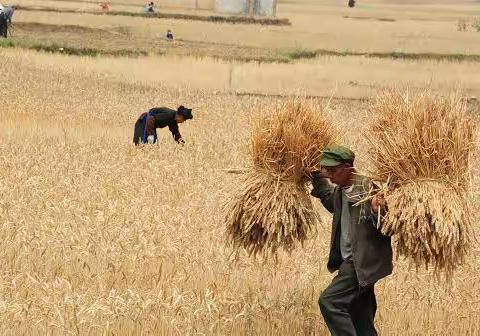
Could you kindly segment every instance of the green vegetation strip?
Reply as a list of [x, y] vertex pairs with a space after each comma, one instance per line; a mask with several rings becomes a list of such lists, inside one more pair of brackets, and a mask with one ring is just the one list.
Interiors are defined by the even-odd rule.
[[[32, 44], [15, 41], [14, 39], [0, 39], [0, 48], [19, 48], [39, 51], [51, 53], [56, 53], [68, 55], [81, 56], [87, 56], [92, 57], [103, 56], [126, 57], [137, 57], [150, 55], [144, 51], [124, 49], [114, 50], [101, 50], [90, 48], [65, 47], [56, 43], [46, 44]], [[156, 54], [161, 55], [161, 52]]]
[[396, 22], [396, 20], [391, 18], [382, 18], [368, 17], [354, 16], [350, 16], [346, 15], [342, 17], [348, 19], [365, 20], [373, 20], [385, 22]]
[[426, 53], [414, 53], [392, 52], [374, 52], [370, 53], [362, 52], [342, 51], [326, 50], [317, 50], [298, 49], [286, 52], [287, 57], [292, 60], [314, 58], [321, 56], [359, 56], [371, 58], [408, 60], [423, 60], [446, 61], [455, 61], [459, 62], [463, 61], [476, 62], [480, 62], [480, 55], [474, 54], [448, 54]]
[[197, 21], [203, 21], [219, 23], [246, 24], [272, 25], [279, 26], [287, 26], [292, 25], [288, 19], [272, 18], [260, 18], [244, 16], [217, 16], [213, 15], [207, 16], [186, 14], [166, 13], [157, 12], [155, 13], [138, 13], [123, 11], [110, 11], [105, 13], [97, 11], [83, 11], [68, 9], [61, 9], [46, 7], [37, 7], [17, 6], [17, 10], [32, 11], [66, 13], [77, 13], [99, 15], [124, 16], [160, 19], [175, 19]]
[[[423, 60], [465, 62], [480, 62], [480, 55], [450, 54], [440, 54], [422, 53], [414, 54], [393, 52], [377, 53], [345, 52], [326, 50], [317, 50], [298, 49], [287, 51], [278, 51], [276, 55], [270, 56], [256, 56], [246, 57], [237, 55], [227, 56], [210, 55], [211, 58], [232, 61], [266, 63], [289, 63], [303, 59], [310, 59], [323, 56], [335, 56], [339, 57], [358, 56], [372, 58], [407, 60]], [[95, 57], [100, 56], [127, 57], [138, 57], [152, 55], [165, 55], [168, 53], [161, 50], [148, 51], [132, 49], [120, 49], [108, 50], [80, 47], [65, 46], [55, 43], [34, 43], [16, 40], [11, 39], [0, 39], [0, 48], [13, 48], [15, 47], [32, 50], [70, 55]], [[193, 53], [190, 57], [196, 57]]]
[[0, 37], [0, 47], [5, 48], [11, 48], [16, 46], [16, 42], [11, 39], [1, 39]]

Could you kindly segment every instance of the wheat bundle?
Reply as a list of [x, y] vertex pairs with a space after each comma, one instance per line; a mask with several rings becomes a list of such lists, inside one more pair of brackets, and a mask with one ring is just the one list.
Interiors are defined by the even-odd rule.
[[435, 272], [444, 271], [451, 272], [462, 262], [469, 245], [471, 221], [470, 205], [472, 201], [471, 184], [471, 162], [475, 147], [475, 123], [467, 115], [465, 102], [457, 95], [446, 98], [437, 96], [429, 91], [411, 95], [394, 90], [390, 90], [380, 95], [371, 108], [377, 117], [366, 135], [371, 145], [370, 157], [373, 161], [373, 175], [377, 180], [386, 182], [385, 192], [388, 209], [381, 227], [382, 232], [389, 235], [395, 234], [398, 253], [411, 259], [417, 267], [421, 265], [432, 266]]
[[324, 148], [333, 142], [335, 138], [335, 132], [332, 122], [326, 118], [323, 109], [305, 101], [289, 100], [277, 107], [274, 113], [258, 121], [252, 133], [251, 146], [251, 154], [255, 168], [259, 170], [265, 170], [270, 174], [274, 175], [281, 179], [302, 182], [310, 178], [311, 172], [318, 168], [319, 159]]
[[291, 251], [294, 247], [296, 241], [303, 242], [307, 237], [309, 232], [315, 228], [318, 218], [313, 208], [310, 198], [304, 185], [289, 181], [282, 181], [267, 173], [252, 171], [248, 176], [233, 204], [233, 208], [228, 212], [227, 219], [229, 234], [234, 240], [235, 245], [244, 247], [249, 254], [257, 255], [266, 252], [275, 253], [280, 246], [287, 251]]
[[335, 140], [335, 131], [332, 123], [326, 119], [323, 110], [303, 100], [291, 99], [272, 109], [272, 113], [257, 122], [253, 130], [251, 142], [251, 152], [253, 167], [248, 173], [243, 185], [227, 206], [227, 234], [229, 239], [236, 247], [241, 246], [254, 255], [275, 253], [280, 248], [290, 252], [297, 243], [303, 243], [318, 222], [318, 217], [314, 210], [306, 185], [317, 165], [323, 149]]

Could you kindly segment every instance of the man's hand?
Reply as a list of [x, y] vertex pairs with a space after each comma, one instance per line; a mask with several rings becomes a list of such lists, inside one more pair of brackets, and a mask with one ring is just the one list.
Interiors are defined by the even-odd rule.
[[374, 195], [371, 201], [371, 206], [374, 213], [377, 214], [381, 208], [385, 208], [386, 204], [385, 198], [384, 198], [383, 194], [379, 194], [381, 193]]

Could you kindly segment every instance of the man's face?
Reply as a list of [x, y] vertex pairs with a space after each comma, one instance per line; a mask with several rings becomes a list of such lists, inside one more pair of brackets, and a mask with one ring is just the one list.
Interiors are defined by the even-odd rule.
[[340, 186], [348, 186], [351, 181], [352, 172], [354, 167], [344, 164], [338, 166], [332, 167], [322, 167], [321, 171], [324, 176], [330, 179], [331, 182]]

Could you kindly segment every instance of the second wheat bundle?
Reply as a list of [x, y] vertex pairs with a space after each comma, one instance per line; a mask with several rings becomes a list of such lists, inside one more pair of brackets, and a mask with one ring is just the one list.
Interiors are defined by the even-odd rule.
[[416, 265], [432, 266], [434, 270], [450, 272], [463, 261], [469, 244], [472, 218], [470, 208], [472, 203], [471, 182], [471, 164], [475, 146], [475, 122], [468, 117], [466, 110], [466, 103], [456, 96], [445, 98], [426, 92], [414, 95], [390, 91], [380, 96], [371, 110], [378, 115], [367, 135], [371, 145], [370, 157], [373, 161], [375, 179], [386, 182], [386, 199], [388, 207], [381, 229], [384, 234], [394, 235], [398, 254], [408, 257]]
[[254, 128], [251, 141], [251, 153], [253, 166], [237, 193], [228, 205], [226, 222], [228, 239], [235, 246], [244, 248], [252, 255], [275, 253], [280, 247], [289, 252], [298, 243], [302, 243], [317, 224], [318, 217], [314, 210], [306, 185], [317, 166], [322, 150], [334, 141], [336, 137], [332, 123], [325, 118], [323, 109], [301, 100], [290, 100], [275, 108], [268, 116], [259, 121]]

